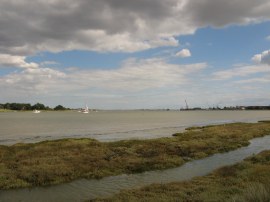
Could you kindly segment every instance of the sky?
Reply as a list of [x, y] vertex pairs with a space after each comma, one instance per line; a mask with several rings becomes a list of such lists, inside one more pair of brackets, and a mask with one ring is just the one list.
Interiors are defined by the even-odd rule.
[[35, 104], [39, 102], [51, 107], [60, 104], [67, 107], [76, 108], [83, 107], [86, 103], [89, 108], [102, 109], [178, 109], [185, 106], [185, 99], [190, 107], [214, 107], [250, 105], [270, 105], [270, 0], [264, 0], [144, 0], [129, 1], [123, 0], [39, 0], [35, 1], [21, 0], [0, 0], [0, 103], [14, 102]]

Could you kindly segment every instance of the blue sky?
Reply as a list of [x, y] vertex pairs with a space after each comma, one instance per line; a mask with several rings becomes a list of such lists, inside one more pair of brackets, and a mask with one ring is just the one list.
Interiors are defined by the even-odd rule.
[[[12, 3], [6, 1], [0, 2], [0, 103], [11, 102], [23, 102], [32, 103], [41, 102], [52, 107], [59, 104], [69, 107], [80, 107], [87, 103], [90, 108], [112, 109], [169, 108], [179, 109], [185, 105], [184, 100], [188, 100], [190, 106], [195, 107], [250, 105], [270, 105], [270, 54], [269, 50], [270, 42], [270, 3], [265, 0], [260, 0], [256, 2], [242, 0], [226, 1], [205, 0], [200, 2], [189, 0], [153, 0], [130, 2], [119, 0], [111, 1], [107, 0], [101, 1], [92, 0], [87, 2], [81, 0], [77, 2], [58, 0], [34, 2], [30, 7], [26, 4]], [[39, 7], [45, 8], [40, 12]]]
[[[27, 59], [26, 61], [40, 63], [48, 61], [53, 61], [59, 64], [52, 65], [64, 69], [74, 66], [84, 69], [111, 69], [119, 67], [123, 61], [132, 58], [146, 59], [156, 57], [170, 57], [170, 61], [177, 64], [203, 62], [205, 61], [217, 68], [227, 68], [238, 63], [250, 63], [252, 56], [269, 48], [270, 40], [265, 39], [270, 35], [270, 22], [263, 22], [263, 23], [247, 25], [248, 26], [233, 25], [223, 28], [215, 28], [207, 27], [199, 29], [193, 34], [177, 37], [180, 43], [178, 47], [161, 47], [132, 53], [118, 52], [105, 52], [83, 51], [75, 50], [56, 53], [44, 52]], [[171, 55], [184, 48], [189, 49], [192, 53], [192, 57], [184, 58], [179, 58], [171, 57]]]

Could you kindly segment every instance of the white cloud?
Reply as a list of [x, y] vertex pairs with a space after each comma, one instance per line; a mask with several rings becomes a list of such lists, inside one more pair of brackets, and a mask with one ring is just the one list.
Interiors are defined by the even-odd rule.
[[251, 60], [254, 62], [259, 63], [261, 62], [261, 57], [262, 59], [261, 54], [257, 54], [253, 56]]
[[21, 97], [26, 96], [26, 99], [30, 92], [30, 94], [45, 94], [48, 92], [54, 92], [61, 85], [62, 79], [66, 77], [65, 73], [55, 70], [48, 68], [41, 68], [33, 69], [29, 68], [19, 72], [12, 73], [2, 77], [0, 77], [0, 82], [1, 90], [4, 91], [8, 92], [8, 94], [13, 94], [13, 96]]
[[269, 40], [270, 42], [270, 34], [267, 38], [266, 36], [266, 40]]
[[194, 72], [204, 69], [207, 65], [204, 63], [200, 63], [188, 65], [177, 65], [168, 63], [162, 59], [155, 58], [153, 59], [140, 60], [132, 59], [125, 61], [121, 67], [117, 69], [113, 70], [100, 70], [78, 71], [70, 75], [71, 80], [79, 85], [84, 86], [92, 87], [104, 90], [108, 90], [119, 91], [128, 93], [133, 92], [138, 92], [150, 89], [158, 90], [158, 89], [167, 87], [178, 86], [184, 84], [188, 81], [188, 75]]
[[248, 66], [236, 67], [231, 69], [220, 71], [214, 72], [212, 78], [217, 80], [221, 80], [230, 79], [234, 77], [243, 77], [258, 73], [261, 73], [270, 72], [270, 70], [269, 66], [265, 65], [250, 65], [252, 66]]
[[258, 83], [256, 84], [260, 83], [264, 83], [267, 84], [265, 83], [270, 83], [270, 77], [261, 77], [259, 78], [254, 78], [243, 80], [235, 81], [234, 83], [241, 84], [254, 83]]
[[15, 56], [7, 54], [0, 54], [0, 66], [6, 67], [10, 67], [25, 68], [37, 68], [40, 66], [36, 63], [32, 63], [34, 62], [29, 63], [25, 61], [26, 57], [22, 56]]
[[266, 64], [270, 65], [270, 50], [266, 50], [265, 52], [264, 50], [261, 54], [257, 54], [252, 57], [252, 60], [257, 63]]
[[177, 55], [175, 56], [185, 58], [186, 57], [190, 57], [191, 55], [191, 53], [189, 49], [183, 49], [175, 54]]
[[162, 59], [155, 58], [153, 59], [141, 60], [131, 59], [126, 61], [120, 68], [111, 70], [81, 70], [70, 71], [65, 73], [60, 71], [48, 68], [28, 69], [1, 77], [0, 78], [0, 92], [7, 92], [5, 96], [19, 100], [24, 98], [24, 100], [31, 98], [34, 95], [38, 95], [41, 97], [45, 97], [49, 100], [56, 96], [70, 97], [67, 99], [72, 101], [72, 97], [78, 97], [82, 100], [82, 96], [90, 96], [94, 95], [101, 98], [105, 95], [108, 97], [145, 96], [150, 92], [156, 92], [162, 90], [167, 91], [185, 85], [191, 81], [195, 71], [197, 73], [206, 68], [207, 64], [201, 63], [186, 65], [181, 65], [171, 64]]
[[76, 49], [81, 50], [133, 52], [161, 46], [177, 46], [178, 42], [175, 37], [181, 35], [192, 34], [199, 28], [207, 26], [218, 27], [222, 27], [234, 24], [245, 24], [264, 21], [270, 19], [270, 5], [268, 0], [259, 0], [255, 1], [237, 0], [232, 1], [222, 0], [203, 0], [199, 1], [185, 0], [138, 0], [134, 1], [116, 0], [88, 0], [90, 1], [80, 0], [75, 1], [67, 0], [48, 1], [46, 0], [32, 1], [30, 7], [27, 0], [15, 1], [5, 1], [0, 1], [0, 54], [25, 55], [35, 54], [42, 51], [56, 52]]
[[[233, 25], [243, 25], [262, 22], [270, 19], [270, 5], [269, 0], [258, 0], [254, 1], [240, 0], [202, 0], [198, 1], [188, 0], [138, 0], [134, 1], [118, 0], [46, 0], [32, 1], [30, 6], [28, 0], [2, 0], [0, 4], [0, 67], [15, 67], [19, 68], [15, 73], [0, 77], [0, 94], [5, 96], [5, 100], [13, 96], [15, 101], [34, 92], [38, 93], [47, 99], [48, 95], [61, 95], [72, 99], [69, 95], [81, 97], [86, 94], [105, 95], [110, 97], [127, 96], [134, 94], [142, 95], [141, 93], [147, 94], [151, 91], [167, 90], [176, 88], [172, 95], [177, 91], [187, 91], [177, 87], [192, 83], [193, 88], [200, 88], [201, 83], [191, 79], [197, 76], [196, 71], [204, 69], [207, 65], [205, 63], [185, 65], [177, 65], [161, 59], [135, 60], [126, 61], [121, 67], [113, 70], [88, 70], [82, 71], [75, 67], [70, 67], [66, 73], [45, 67], [54, 65], [47, 63], [39, 64], [27, 62], [27, 56], [32, 56], [40, 52], [57, 52], [73, 50], [89, 50], [103, 52], [134, 52], [158, 47], [169, 46], [175, 47], [179, 46], [178, 36], [192, 34], [202, 27], [223, 27]], [[269, 53], [264, 52], [254, 56], [253, 60], [258, 61], [259, 65], [237, 67], [227, 70], [212, 73], [213, 78], [221, 80], [252, 75], [258, 73], [269, 72]], [[191, 56], [190, 50], [184, 48], [181, 53], [176, 53], [181, 57]], [[191, 92], [199, 93], [204, 90]]]
[[[74, 107], [80, 107], [84, 101], [89, 101], [89, 106], [96, 108], [146, 108], [173, 107], [180, 108], [184, 103], [184, 99], [188, 99], [190, 106], [203, 106], [208, 107], [207, 102], [210, 106], [220, 104], [226, 104], [237, 105], [246, 104], [247, 100], [250, 102], [256, 102], [258, 97], [262, 99], [265, 104], [269, 85], [269, 66], [265, 65], [258, 65], [237, 67], [224, 71], [214, 72], [211, 77], [220, 80], [206, 79], [203, 76], [207, 67], [207, 63], [198, 63], [186, 65], [179, 65], [170, 63], [164, 59], [154, 58], [142, 60], [132, 59], [126, 60], [118, 69], [103, 69], [81, 70], [77, 68], [72, 68], [68, 71], [64, 72], [50, 68], [24, 69], [4, 76], [0, 76], [0, 94], [5, 96], [0, 96], [0, 103], [5, 100], [17, 102], [43, 102], [44, 104], [53, 106], [57, 103], [67, 106]], [[251, 88], [243, 89], [246, 84], [256, 85], [258, 90], [251, 92]], [[243, 77], [242, 81], [227, 82], [227, 80], [236, 77]], [[264, 73], [261, 78], [257, 73]]]
[[45, 62], [41, 62], [40, 65], [40, 66], [44, 67], [49, 66], [58, 66], [60, 63], [53, 61], [43, 61]]
[[[128, 52], [133, 52], [163, 46], [178, 46], [179, 44], [178, 40], [171, 36], [165, 37], [157, 37], [145, 40], [139, 39], [126, 32], [120, 34], [109, 35], [105, 32], [101, 30], [89, 30], [85, 31], [81, 31], [78, 35], [78, 39], [76, 43], [72, 42], [69, 44], [68, 42], [66, 49], [71, 50], [80, 47], [80, 49], [89, 50], [101, 51], [103, 52], [107, 51], [116, 52], [114, 51], [121, 52], [123, 51]], [[60, 51], [59, 46], [55, 46], [53, 51]], [[89, 42], [91, 42], [91, 46], [89, 48]], [[48, 46], [52, 46], [52, 44]]]

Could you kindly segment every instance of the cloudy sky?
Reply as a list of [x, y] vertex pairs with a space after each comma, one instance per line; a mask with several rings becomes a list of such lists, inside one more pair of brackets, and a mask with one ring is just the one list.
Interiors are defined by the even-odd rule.
[[112, 109], [173, 108], [178, 109], [185, 106], [185, 98], [191, 107], [199, 106], [203, 107], [241, 105], [270, 105], [270, 0], [264, 0], [138, 0], [134, 1], [118, 0], [38, 0], [34, 1], [24, 0], [0, 0], [0, 103], [12, 102], [43, 103], [52, 107], [59, 104], [69, 107], [82, 107], [86, 102], [90, 108]]

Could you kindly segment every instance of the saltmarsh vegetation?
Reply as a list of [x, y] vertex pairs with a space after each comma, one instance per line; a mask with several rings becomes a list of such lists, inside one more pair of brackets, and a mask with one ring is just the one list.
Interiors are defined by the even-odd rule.
[[180, 201], [185, 202], [196, 201], [201, 202], [205, 201], [210, 202], [210, 201], [221, 202], [270, 202], [270, 150], [259, 153], [261, 154], [247, 158], [243, 161], [232, 166], [223, 167], [214, 171], [210, 174], [206, 176], [194, 178], [192, 181], [164, 184], [155, 184], [139, 189], [122, 191], [118, 194], [110, 198], [104, 199], [97, 199], [92, 201], [113, 201], [117, 202], [124, 201], [134, 202], [141, 201], [154, 202], [158, 201], [162, 202], [175, 201]]
[[115, 142], [103, 143], [90, 139], [65, 139], [28, 144], [16, 144], [12, 146], [0, 146], [0, 189], [6, 189], [24, 187], [50, 185], [69, 181], [80, 178], [98, 178], [126, 173], [136, 173], [151, 170], [164, 169], [178, 166], [189, 160], [202, 158], [218, 152], [224, 152], [248, 145], [250, 139], [270, 134], [270, 122], [265, 121], [256, 123], [238, 123], [199, 127], [190, 128], [182, 133], [175, 134], [173, 137], [148, 140], [130, 140]]

